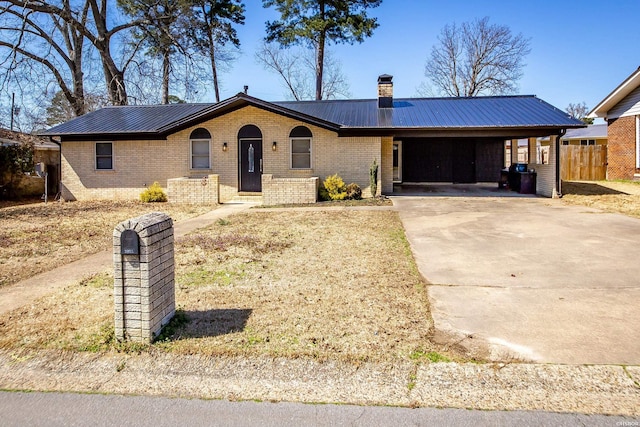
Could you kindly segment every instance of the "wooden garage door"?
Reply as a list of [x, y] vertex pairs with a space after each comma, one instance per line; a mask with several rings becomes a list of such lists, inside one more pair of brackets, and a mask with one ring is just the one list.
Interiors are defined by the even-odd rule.
[[402, 160], [403, 182], [443, 182], [470, 183], [480, 181], [497, 181], [499, 177], [499, 171], [503, 166], [503, 141], [496, 139], [403, 139], [403, 145]]

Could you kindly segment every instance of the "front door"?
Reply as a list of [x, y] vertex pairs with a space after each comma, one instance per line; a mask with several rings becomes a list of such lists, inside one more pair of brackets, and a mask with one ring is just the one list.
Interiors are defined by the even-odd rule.
[[239, 139], [239, 159], [240, 191], [245, 192], [261, 192], [261, 178], [263, 165], [262, 148], [262, 139]]

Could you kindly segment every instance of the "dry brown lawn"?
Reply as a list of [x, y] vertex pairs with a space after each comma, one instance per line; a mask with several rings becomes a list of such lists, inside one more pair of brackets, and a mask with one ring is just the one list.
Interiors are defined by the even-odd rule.
[[208, 207], [167, 203], [157, 204], [148, 204], [132, 201], [94, 201], [90, 202], [49, 203], [17, 204], [6, 203], [0, 209], [0, 286], [11, 284], [89, 255], [109, 248], [112, 244], [112, 230], [118, 223], [128, 218], [154, 211], [162, 211], [167, 213], [176, 221], [199, 215], [212, 209]]
[[22, 350], [45, 348], [102, 351], [152, 351], [208, 355], [333, 358], [350, 361], [382, 361], [423, 357], [438, 348], [431, 342], [432, 323], [425, 286], [416, 268], [397, 213], [390, 211], [301, 211], [264, 212], [255, 210], [221, 220], [212, 226], [176, 241], [176, 298], [179, 314], [164, 337], [151, 346], [122, 346], [113, 341], [113, 309], [112, 280], [109, 275], [97, 276], [0, 317], [0, 348]]
[[603, 210], [609, 212], [619, 213], [635, 217], [640, 218], [640, 183], [636, 182], [622, 181], [595, 181], [593, 182], [563, 182], [562, 193], [563, 191], [563, 201], [569, 204], [586, 206]]

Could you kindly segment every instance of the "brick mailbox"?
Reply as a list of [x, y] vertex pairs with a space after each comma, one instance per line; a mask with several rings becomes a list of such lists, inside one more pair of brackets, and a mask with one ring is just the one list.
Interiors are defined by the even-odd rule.
[[174, 254], [174, 235], [172, 218], [163, 213], [155, 212], [127, 220], [117, 225], [113, 232], [114, 250], [114, 295], [115, 317], [115, 335], [118, 340], [128, 340], [142, 342], [152, 342], [171, 319], [175, 313]]

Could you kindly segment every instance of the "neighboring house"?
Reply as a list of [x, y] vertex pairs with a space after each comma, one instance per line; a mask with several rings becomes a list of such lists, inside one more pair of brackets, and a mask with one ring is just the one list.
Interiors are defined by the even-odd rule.
[[[599, 145], [606, 146], [608, 139], [607, 124], [597, 124], [595, 125], [589, 125], [585, 128], [571, 129], [567, 130], [566, 134], [561, 137], [561, 145], [575, 145], [586, 146]], [[546, 137], [540, 140], [548, 142], [550, 138]]]
[[[498, 182], [504, 163], [505, 140], [556, 135], [564, 129], [585, 126], [580, 122], [534, 96], [512, 96], [457, 98], [394, 99], [392, 77], [384, 74], [378, 78], [378, 99], [269, 102], [242, 93], [215, 104], [183, 104], [109, 107], [92, 112], [46, 131], [43, 135], [59, 138], [62, 148], [62, 185], [64, 199], [119, 198], [136, 198], [145, 187], [157, 180], [167, 191], [171, 201], [226, 202], [245, 195], [262, 195], [265, 204], [315, 202], [318, 184], [327, 176], [338, 173], [346, 183], [354, 182], [363, 188], [363, 195], [370, 195], [369, 168], [374, 159], [379, 163], [378, 188], [383, 195], [392, 193], [395, 182]], [[538, 193], [549, 197], [556, 191], [557, 183], [554, 163], [538, 167]]]
[[626, 79], [606, 97], [589, 113], [588, 117], [592, 118], [601, 117], [607, 121], [608, 131], [608, 156], [607, 179], [640, 179], [640, 67]]
[[[606, 180], [607, 160], [607, 124], [598, 124], [576, 129], [569, 129], [561, 138], [561, 176], [563, 180]], [[551, 137], [538, 138], [538, 155], [543, 163], [549, 157]]]
[[[49, 175], [48, 180], [48, 184], [49, 194], [54, 195], [58, 192], [59, 175], [60, 167], [60, 147], [55, 143], [47, 139], [33, 135], [1, 128], [0, 129], [0, 145], [14, 145], [28, 143], [33, 144], [34, 156], [34, 163], [41, 163], [45, 165], [45, 169]], [[16, 189], [19, 195], [24, 196], [41, 196], [44, 192], [44, 180], [34, 174], [24, 176], [17, 185]]]

